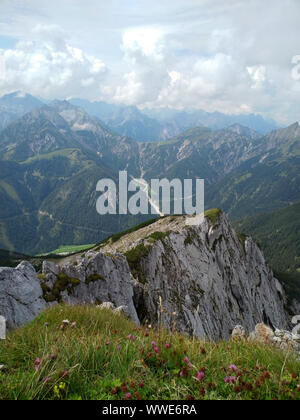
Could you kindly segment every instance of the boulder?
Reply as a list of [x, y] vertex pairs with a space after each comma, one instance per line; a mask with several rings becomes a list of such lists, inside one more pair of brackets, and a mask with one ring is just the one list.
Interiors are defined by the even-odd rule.
[[243, 326], [239, 325], [237, 325], [233, 330], [231, 336], [232, 339], [235, 340], [241, 340], [246, 339], [246, 332]]
[[43, 298], [43, 292], [38, 278], [34, 268], [29, 262], [23, 261], [15, 268], [10, 268], [0, 267], [0, 315], [6, 319], [7, 328], [10, 329], [23, 325], [32, 320], [46, 307], [46, 303]]
[[269, 327], [262, 323], [255, 325], [255, 329], [251, 334], [250, 332], [249, 339], [251, 341], [256, 341], [262, 343], [272, 343], [275, 336], [273, 330]]

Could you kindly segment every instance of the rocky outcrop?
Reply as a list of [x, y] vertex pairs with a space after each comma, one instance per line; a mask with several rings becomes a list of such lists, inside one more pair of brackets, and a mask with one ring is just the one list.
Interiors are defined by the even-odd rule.
[[[248, 338], [246, 337], [245, 330], [240, 326], [235, 327], [231, 336], [233, 340], [244, 340], [252, 341], [263, 344], [267, 344], [272, 345], [282, 350], [293, 351], [300, 355], [300, 335], [296, 334], [294, 330], [292, 332], [284, 330], [277, 329], [274, 331], [269, 327], [262, 323], [256, 325], [254, 331], [251, 332]], [[300, 317], [295, 317], [295, 324], [300, 318]], [[299, 331], [300, 329], [300, 323], [299, 325]]]
[[[64, 259], [57, 264], [45, 261], [38, 280], [33, 268], [27, 263], [23, 263], [16, 269], [1, 269], [0, 276], [6, 287], [0, 289], [0, 314], [5, 316], [12, 325], [20, 325], [31, 319], [46, 306], [62, 302], [73, 304], [97, 304], [100, 310], [103, 304], [116, 308], [115, 313], [125, 312], [135, 323], [143, 322], [147, 319], [152, 325], [163, 326], [203, 338], [214, 339], [227, 339], [237, 324], [245, 327], [245, 334], [253, 330], [256, 324], [263, 322], [273, 328], [286, 329], [289, 325], [289, 319], [285, 309], [286, 301], [282, 287], [266, 264], [262, 252], [251, 238], [238, 237], [230, 225], [225, 215], [217, 211], [209, 214], [199, 226], [187, 226], [185, 217], [168, 217], [122, 237], [117, 241], [110, 241], [80, 256], [76, 255]], [[17, 283], [24, 288], [16, 288]]]
[[109, 302], [118, 308], [122, 307], [123, 311], [138, 325], [139, 321], [133, 301], [133, 279], [126, 259], [123, 255], [115, 253], [110, 255], [91, 251], [86, 253], [84, 257], [77, 257], [76, 261], [71, 262], [58, 266], [50, 262], [44, 262], [42, 272], [42, 284], [45, 300], [50, 303], [60, 301], [72, 304], [101, 304]]
[[239, 238], [230, 225], [225, 215], [221, 213], [217, 221], [211, 222], [207, 217], [200, 226], [186, 227], [177, 232], [172, 232], [163, 239], [156, 241], [139, 262], [137, 271], [144, 280], [144, 285], [136, 287], [140, 307], [143, 307], [144, 315], [150, 319], [152, 324], [162, 323], [171, 328], [174, 324], [174, 311], [176, 328], [199, 337], [206, 337], [212, 339], [228, 338], [233, 328], [238, 324], [244, 325], [249, 333], [258, 322], [264, 322], [274, 328], [285, 328], [288, 324], [288, 318], [285, 311], [285, 299], [282, 287], [266, 264], [262, 252], [251, 238]]
[[6, 268], [0, 267], [0, 315], [6, 319], [6, 325], [8, 329], [20, 326], [32, 320], [46, 307], [46, 303], [43, 298], [43, 293], [36, 272], [30, 263], [26, 262], [22, 262], [15, 268]]

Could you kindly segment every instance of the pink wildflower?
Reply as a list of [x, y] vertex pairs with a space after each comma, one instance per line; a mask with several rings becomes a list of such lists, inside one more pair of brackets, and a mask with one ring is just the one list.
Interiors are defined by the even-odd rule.
[[36, 372], [38, 370], [39, 370], [40, 365], [41, 361], [40, 358], [37, 358], [34, 363], [35, 367]]
[[233, 364], [232, 363], [229, 367], [229, 370], [233, 372], [237, 372], [238, 370], [237, 366]]
[[205, 379], [205, 373], [201, 371], [196, 374], [196, 378], [201, 381]]
[[131, 397], [131, 392], [130, 394], [129, 392], [125, 394], [125, 398], [128, 399], [132, 398]]
[[229, 376], [231, 377], [227, 377], [224, 379], [225, 383], [229, 384], [231, 383], [235, 383], [237, 379], [235, 376]]
[[159, 352], [159, 350], [157, 346], [156, 345], [153, 349], [156, 354], [160, 353]]
[[171, 344], [167, 342], [165, 345], [165, 348], [168, 349], [171, 347]]

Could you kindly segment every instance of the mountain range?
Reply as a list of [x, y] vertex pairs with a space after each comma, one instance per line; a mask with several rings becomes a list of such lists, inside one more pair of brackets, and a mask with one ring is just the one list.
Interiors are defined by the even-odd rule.
[[[64, 244], [95, 243], [112, 234], [132, 226], [144, 220], [147, 216], [99, 216], [95, 211], [97, 181], [105, 176], [117, 180], [119, 170], [127, 170], [130, 176], [144, 178], [147, 182], [152, 178], [204, 178], [206, 187], [206, 208], [219, 207], [227, 212], [232, 221], [237, 221], [249, 216], [278, 210], [300, 200], [300, 128], [298, 123], [264, 135], [251, 128], [236, 123], [218, 130], [203, 126], [191, 128], [168, 140], [152, 142], [141, 142], [120, 134], [108, 127], [107, 122], [68, 101], [52, 101], [45, 105], [29, 95], [16, 95], [16, 103], [13, 95], [1, 99], [13, 117], [13, 121], [0, 132], [0, 248], [17, 251], [31, 255], [50, 251]], [[101, 104], [107, 115], [111, 115], [106, 105]], [[27, 107], [30, 111], [22, 115]]]
[[[135, 106], [119, 105], [96, 101], [94, 102], [78, 98], [72, 98], [69, 102], [74, 105], [79, 107], [86, 111], [89, 115], [99, 118], [103, 124], [120, 135], [130, 137], [138, 141], [144, 142], [151, 141], [163, 141], [178, 135], [191, 128], [202, 126], [208, 127], [214, 130], [219, 129], [226, 128], [234, 124], [240, 124], [251, 128], [261, 134], [266, 134], [279, 127], [275, 121], [264, 119], [261, 115], [255, 114], [251, 114], [229, 115], [218, 112], [209, 113], [202, 110], [181, 111], [172, 109], [148, 109], [140, 110]], [[42, 99], [38, 99], [27, 93], [18, 92], [14, 92], [0, 97], [0, 130], [6, 128], [11, 122], [29, 112], [44, 105], [48, 105], [51, 101]]]

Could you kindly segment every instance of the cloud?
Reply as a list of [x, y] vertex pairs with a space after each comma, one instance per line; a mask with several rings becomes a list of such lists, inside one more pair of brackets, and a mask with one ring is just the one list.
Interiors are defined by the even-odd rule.
[[32, 29], [32, 40], [18, 42], [14, 49], [0, 50], [0, 57], [2, 62], [5, 63], [5, 71], [4, 76], [0, 80], [0, 89], [5, 91], [18, 90], [24, 90], [36, 95], [47, 97], [64, 97], [76, 94], [87, 96], [99, 94], [101, 89], [101, 84], [105, 78], [108, 70], [104, 63], [98, 58], [86, 54], [80, 49], [69, 45], [65, 38], [66, 35], [62, 29], [56, 25], [48, 25], [44, 26], [39, 24]]
[[15, 46], [0, 50], [0, 61], [5, 62], [5, 77], [0, 78], [0, 94], [12, 90], [21, 89], [40, 96], [59, 97], [81, 96], [88, 99], [155, 107], [195, 108], [230, 113], [257, 112], [286, 123], [299, 119], [300, 95], [299, 61], [291, 61], [300, 54], [299, 0], [252, 0], [248, 2], [241, 0], [162, 0], [158, 2], [114, 0], [107, 2], [59, 0], [33, 0], [21, 8], [21, 0], [12, 1], [4, 0], [0, 22], [0, 35], [20, 40]]

